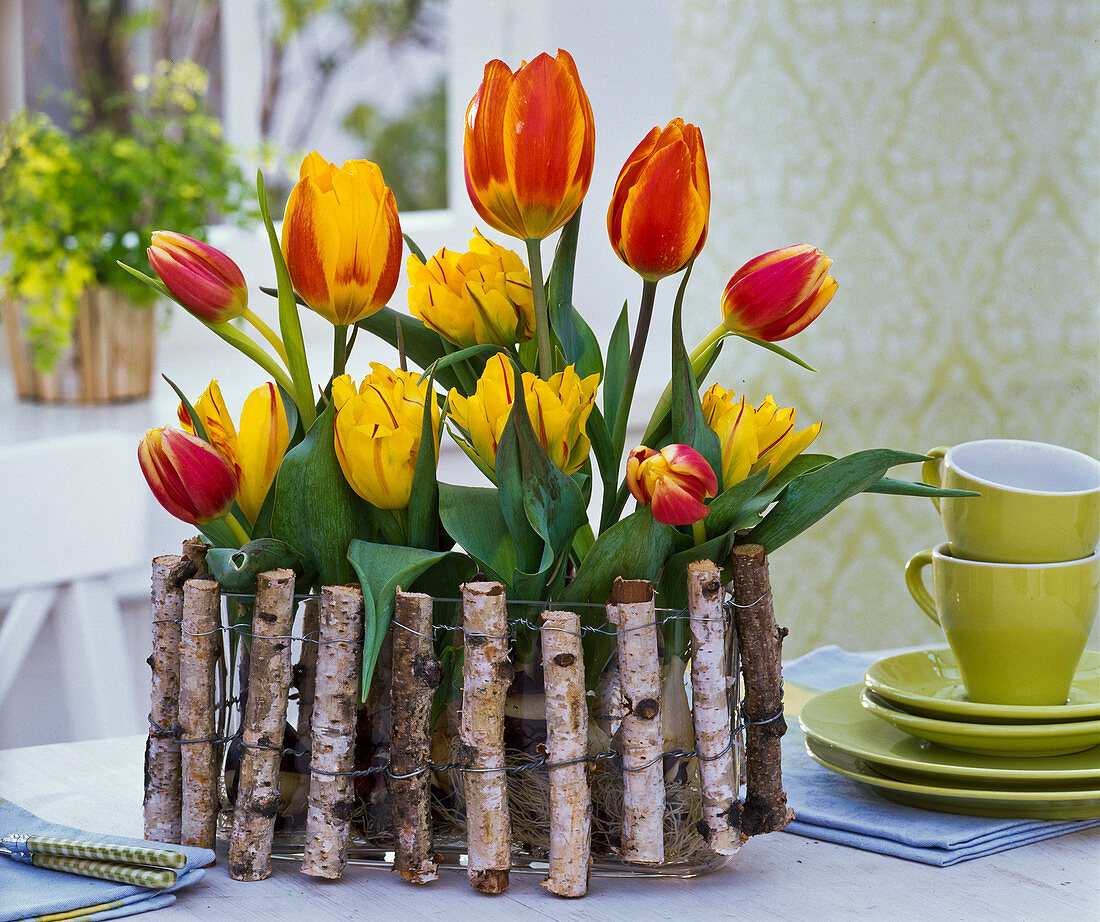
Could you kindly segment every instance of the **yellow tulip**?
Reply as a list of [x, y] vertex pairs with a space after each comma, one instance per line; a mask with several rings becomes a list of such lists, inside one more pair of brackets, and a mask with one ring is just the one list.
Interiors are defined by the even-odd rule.
[[[567, 475], [576, 472], [587, 458], [591, 447], [585, 429], [594, 401], [599, 379], [598, 373], [581, 379], [571, 364], [545, 381], [529, 371], [522, 374], [522, 384], [527, 408], [536, 437], [556, 465]], [[496, 452], [514, 400], [514, 379], [512, 365], [504, 355], [498, 353], [490, 358], [473, 394], [467, 399], [454, 390], [450, 392], [449, 415], [464, 435], [458, 440], [486, 471], [495, 471]]]
[[[424, 404], [427, 398], [428, 380], [418, 381], [419, 373], [391, 369], [379, 363], [371, 363], [372, 372], [364, 378], [357, 390], [348, 374], [337, 377], [332, 383], [332, 396], [336, 410], [335, 429], [335, 449], [345, 478], [358, 495], [379, 509], [403, 509], [408, 507], [421, 440]], [[431, 402], [433, 430], [436, 434], [433, 450], [438, 459], [438, 406], [434, 395]]]
[[299, 179], [288, 199], [280, 244], [295, 289], [308, 306], [336, 325], [348, 325], [369, 316], [385, 306], [395, 289], [400, 271], [400, 256], [403, 244], [395, 200], [377, 165], [365, 160], [346, 161], [341, 168], [312, 151], [302, 162]]
[[768, 481], [773, 479], [818, 436], [821, 422], [795, 432], [795, 408], [779, 409], [770, 395], [756, 408], [749, 404], [744, 396], [740, 397], [716, 384], [705, 393], [702, 400], [702, 410], [708, 426], [718, 435], [722, 448], [723, 485], [726, 489], [762, 470], [768, 469]]
[[[280, 393], [274, 384], [268, 383], [253, 390], [245, 400], [238, 428], [227, 410], [217, 381], [213, 380], [193, 406], [203, 425], [209, 441], [233, 469], [238, 483], [237, 502], [249, 521], [253, 523], [274, 480], [290, 440], [288, 424]], [[177, 413], [184, 431], [195, 434], [189, 415], [181, 403]]]
[[484, 344], [510, 345], [530, 339], [536, 330], [530, 274], [518, 254], [485, 238], [475, 229], [468, 253], [462, 253], [442, 249], [425, 264], [413, 254], [408, 257], [406, 269], [409, 282], [408, 299], [410, 312], [446, 339], [462, 347]]

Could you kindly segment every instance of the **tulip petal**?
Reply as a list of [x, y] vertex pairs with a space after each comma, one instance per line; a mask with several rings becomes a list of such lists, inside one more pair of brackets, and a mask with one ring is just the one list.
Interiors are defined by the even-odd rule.
[[310, 307], [334, 323], [340, 322], [332, 306], [334, 279], [334, 262], [339, 251], [340, 229], [334, 205], [326, 199], [313, 177], [306, 177], [294, 187], [288, 200], [282, 234], [282, 249], [296, 291]]
[[662, 523], [675, 526], [692, 524], [706, 517], [709, 513], [709, 508], [683, 486], [680, 481], [672, 477], [665, 477], [657, 480], [653, 490], [652, 511], [655, 520]]

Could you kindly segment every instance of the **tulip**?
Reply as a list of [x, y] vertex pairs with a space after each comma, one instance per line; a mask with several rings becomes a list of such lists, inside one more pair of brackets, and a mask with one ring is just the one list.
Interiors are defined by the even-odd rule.
[[[289, 428], [280, 393], [272, 382], [262, 385], [251, 392], [245, 400], [238, 427], [234, 427], [233, 419], [226, 408], [216, 379], [194, 405], [209, 441], [233, 469], [238, 483], [237, 502], [250, 523], [254, 523], [275, 478], [290, 440]], [[189, 414], [181, 403], [177, 414], [185, 431], [194, 434]]]
[[[372, 372], [364, 378], [357, 391], [348, 375], [337, 376], [332, 385], [332, 398], [336, 409], [335, 430], [336, 454], [345, 477], [357, 494], [379, 509], [397, 510], [409, 507], [422, 432], [424, 406], [428, 396], [429, 381], [416, 373], [390, 369], [378, 363], [371, 363]], [[433, 450], [438, 458], [438, 407], [434, 394], [431, 401], [432, 423], [436, 438]]]
[[446, 339], [462, 347], [484, 344], [510, 345], [531, 339], [535, 331], [531, 278], [519, 255], [485, 238], [476, 231], [468, 252], [460, 253], [443, 249], [424, 264], [416, 255], [409, 255], [406, 266], [409, 283], [408, 298], [410, 312]]
[[653, 517], [656, 521], [670, 525], [686, 525], [698, 523], [710, 513], [703, 500], [716, 494], [718, 485], [714, 471], [699, 452], [687, 445], [673, 443], [658, 451], [640, 445], [628, 453], [626, 483], [631, 493], [640, 504], [651, 506]]
[[464, 137], [465, 180], [469, 196], [479, 215], [496, 230], [524, 240], [541, 240], [563, 226], [574, 215], [590, 185], [594, 160], [594, 118], [571, 55], [559, 49], [556, 59], [544, 53], [514, 72], [500, 59], [486, 63], [483, 79], [467, 110]]
[[704, 416], [708, 426], [717, 434], [722, 447], [723, 484], [727, 488], [766, 468], [768, 472], [767, 481], [772, 480], [817, 437], [821, 427], [821, 422], [795, 432], [795, 408], [778, 409], [770, 394], [757, 408], [748, 403], [744, 396], [740, 397], [716, 384], [705, 393], [701, 402]]
[[[527, 408], [537, 438], [555, 464], [566, 474], [572, 474], [582, 466], [590, 451], [590, 442], [584, 430], [593, 406], [599, 375], [595, 373], [581, 380], [571, 364], [545, 381], [528, 371], [522, 374], [522, 384]], [[498, 352], [489, 359], [473, 395], [466, 399], [453, 389], [450, 394], [449, 416], [466, 437], [458, 440], [487, 474], [494, 474], [497, 449], [514, 401], [514, 380], [511, 362]]]
[[238, 265], [228, 256], [210, 245], [182, 234], [168, 231], [154, 231], [151, 236], [151, 246], [146, 249], [150, 263], [174, 299], [190, 312], [208, 323], [219, 323], [238, 318], [247, 308], [247, 288], [244, 276]]
[[662, 130], [656, 127], [643, 139], [626, 161], [616, 181], [607, 216], [608, 232], [612, 245], [621, 259], [644, 279], [654, 281], [678, 272], [701, 251], [707, 235], [710, 203], [709, 173], [701, 134], [698, 128], [677, 117]]
[[337, 326], [349, 325], [373, 314], [386, 305], [397, 284], [403, 243], [395, 200], [377, 165], [365, 160], [351, 160], [338, 167], [314, 152], [305, 157], [300, 169], [300, 177], [287, 202], [281, 240], [282, 250], [294, 288], [308, 306]]
[[833, 261], [811, 245], [797, 245], [765, 253], [749, 261], [732, 276], [722, 296], [723, 323], [727, 330], [770, 342], [776, 342], [792, 336], [808, 326], [825, 308], [837, 290], [837, 281], [828, 273]]
[[228, 515], [237, 492], [237, 480], [231, 467], [214, 447], [194, 435], [170, 428], [149, 429], [139, 445], [138, 458], [141, 469], [156, 499], [172, 515], [193, 525], [200, 526]]

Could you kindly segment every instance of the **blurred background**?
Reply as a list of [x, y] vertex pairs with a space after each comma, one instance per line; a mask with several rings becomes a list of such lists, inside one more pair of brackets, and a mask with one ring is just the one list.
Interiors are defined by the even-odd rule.
[[[0, 118], [9, 119], [26, 106], [68, 130], [74, 107], [121, 138], [137, 137], [129, 170], [150, 189], [183, 185], [174, 153], [136, 130], [116, 98], [135, 89], [168, 93], [170, 103], [221, 126], [202, 136], [210, 155], [194, 197], [207, 202], [220, 195], [220, 215], [201, 215], [210, 239], [244, 268], [257, 312], [274, 318], [274, 306], [257, 288], [274, 283], [269, 250], [249, 211], [254, 171], [262, 167], [278, 215], [304, 153], [317, 148], [330, 161], [363, 156], [379, 162], [402, 211], [402, 227], [426, 253], [465, 246], [477, 222], [462, 181], [461, 137], [464, 112], [487, 60], [498, 56], [512, 66], [561, 47], [573, 54], [597, 119], [596, 168], [581, 224], [576, 304], [604, 342], [625, 298], [636, 311], [639, 285], [606, 242], [605, 214], [618, 168], [648, 130], [678, 115], [702, 128], [712, 181], [711, 229], [687, 291], [684, 326], [689, 348], [720, 322], [719, 299], [730, 274], [757, 253], [795, 243], [813, 243], [833, 259], [840, 292], [819, 320], [786, 345], [818, 370], [814, 374], [737, 340], [728, 343], [708, 382], [797, 409], [799, 426], [825, 420], [814, 450], [840, 455], [871, 446], [917, 451], [985, 436], [1035, 439], [1100, 454], [1100, 134], [1097, 121], [1100, 9], [1092, 0], [860, 3], [820, 0], [583, 2], [579, 0], [131, 0], [0, 0]], [[217, 377], [232, 413], [260, 381], [246, 362], [183, 313], [157, 306], [155, 376], [149, 397], [94, 407], [18, 399], [15, 350], [0, 358], [0, 461], [0, 495], [7, 569], [0, 572], [0, 704], [0, 748], [145, 729], [149, 557], [174, 551], [190, 532], [147, 497], [133, 451], [146, 428], [172, 423], [177, 402], [162, 373], [193, 397]], [[867, 494], [853, 499], [771, 558], [777, 618], [790, 632], [783, 650], [792, 657], [827, 642], [865, 650], [940, 640], [903, 588], [904, 560], [941, 539], [940, 523], [930, 502]], [[661, 284], [633, 423], [637, 437], [669, 375], [668, 323], [676, 284]], [[112, 234], [106, 254], [141, 264], [147, 236], [95, 225], [94, 236]], [[445, 441], [441, 477], [477, 484], [479, 475]], [[360, 342], [348, 368], [356, 378], [393, 355]], [[4, 473], [26, 468], [68, 470], [37, 490]], [[15, 185], [0, 186], [0, 233], [12, 234]], [[56, 564], [65, 537], [79, 535], [79, 573]], [[321, 358], [331, 347], [326, 329], [305, 319], [307, 340]], [[124, 201], [101, 183], [78, 212]], [[30, 617], [18, 594], [55, 586]], [[161, 135], [198, 130], [176, 113]], [[130, 446], [117, 463], [94, 464], [120, 445]], [[203, 77], [177, 67], [187, 60], [202, 68]], [[232, 159], [215, 169], [223, 141]], [[920, 479], [916, 466], [895, 474]]]

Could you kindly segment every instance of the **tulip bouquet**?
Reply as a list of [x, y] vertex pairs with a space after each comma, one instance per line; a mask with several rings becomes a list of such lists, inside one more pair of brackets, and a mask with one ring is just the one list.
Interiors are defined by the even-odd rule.
[[[805, 363], [778, 345], [820, 316], [838, 288], [828, 258], [812, 245], [787, 246], [751, 259], [733, 274], [721, 298], [721, 324], [690, 353], [684, 343], [680, 316], [691, 264], [706, 242], [712, 191], [701, 132], [679, 118], [646, 134], [619, 172], [606, 218], [610, 246], [642, 279], [638, 306], [624, 306], [604, 349], [572, 302], [580, 210], [593, 173], [595, 128], [592, 110], [570, 54], [541, 55], [517, 69], [492, 60], [467, 110], [464, 147], [466, 189], [487, 230], [523, 242], [519, 252], [475, 229], [465, 251], [444, 249], [429, 257], [401, 233], [399, 213], [377, 165], [361, 160], [336, 166], [313, 152], [305, 158], [277, 237], [260, 177], [259, 198], [275, 265], [278, 333], [249, 309], [245, 278], [231, 259], [204, 243], [172, 232], [154, 233], [148, 255], [159, 278], [143, 277], [256, 363], [268, 379], [251, 393], [235, 426], [215, 382], [192, 403], [181, 393], [179, 428], [151, 429], [139, 448], [140, 465], [157, 499], [174, 515], [197, 525], [211, 546], [208, 558], [216, 577], [231, 590], [248, 590], [262, 570], [289, 565], [306, 588], [360, 581], [367, 606], [361, 695], [366, 697], [398, 585], [450, 598], [477, 572], [504, 584], [511, 599], [575, 605], [594, 626], [614, 578], [652, 580], [662, 608], [683, 607], [686, 562], [703, 557], [722, 563], [739, 539], [773, 552], [847, 498], [864, 490], [929, 496], [930, 488], [885, 476], [891, 466], [923, 460], [918, 454], [876, 448], [839, 459], [806, 452], [822, 423], [798, 429], [793, 408], [782, 408], [772, 396], [741, 396], [717, 384], [700, 394], [700, 385], [731, 336]], [[672, 375], [637, 447], [626, 443], [627, 426], [660, 280], [682, 275], [671, 315]], [[332, 373], [313, 381], [298, 316], [303, 306], [330, 320], [334, 331]], [[437, 458], [445, 429], [485, 476], [482, 486], [452, 485], [437, 478]], [[358, 381], [348, 373], [349, 355], [371, 333], [399, 349], [399, 367], [374, 362]], [[595, 631], [584, 639], [593, 684], [612, 653], [614, 639]], [[666, 655], [682, 667], [688, 657], [686, 631], [671, 621], [665, 632]], [[407, 243], [408, 311], [386, 306], [396, 288]], [[559, 234], [547, 272], [542, 242]]]

